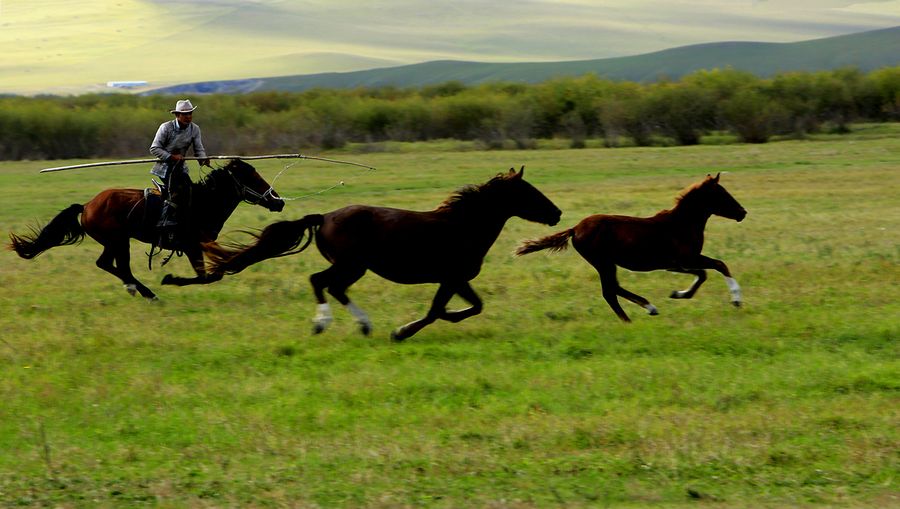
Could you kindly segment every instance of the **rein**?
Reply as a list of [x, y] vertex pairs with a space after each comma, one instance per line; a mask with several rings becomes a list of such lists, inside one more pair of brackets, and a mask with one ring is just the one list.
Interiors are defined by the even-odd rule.
[[276, 199], [272, 193], [274, 192], [274, 188], [271, 184], [267, 190], [262, 193], [260, 193], [251, 188], [238, 179], [231, 171], [227, 171], [228, 175], [231, 177], [237, 191], [240, 196], [242, 201], [252, 205], [257, 205], [261, 202], [268, 196]]

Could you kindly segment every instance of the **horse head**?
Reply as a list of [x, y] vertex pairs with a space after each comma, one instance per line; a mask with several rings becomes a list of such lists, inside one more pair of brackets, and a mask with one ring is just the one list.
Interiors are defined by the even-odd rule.
[[704, 200], [710, 208], [710, 213], [740, 222], [744, 219], [747, 213], [745, 209], [719, 184], [720, 173], [714, 177], [708, 174], [706, 178], [699, 188], [704, 195]]
[[503, 190], [503, 199], [511, 214], [526, 220], [554, 226], [559, 222], [562, 211], [543, 194], [523, 178], [524, 166], [517, 173], [512, 167], [507, 175], [498, 180], [503, 183], [499, 188]]
[[230, 161], [225, 167], [235, 180], [236, 185], [243, 201], [256, 205], [260, 205], [271, 211], [278, 212], [282, 211], [284, 207], [284, 202], [274, 190], [272, 186], [265, 181], [259, 174], [254, 167], [242, 160], [236, 159]]

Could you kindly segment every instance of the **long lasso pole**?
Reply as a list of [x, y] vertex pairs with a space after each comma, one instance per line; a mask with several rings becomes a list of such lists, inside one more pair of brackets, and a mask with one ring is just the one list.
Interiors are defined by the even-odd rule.
[[[277, 155], [247, 156], [211, 156], [203, 158], [197, 157], [184, 157], [183, 160], [202, 160], [206, 159], [215, 160], [248, 160], [271, 159], [309, 159], [335, 163], [346, 164], [375, 169], [371, 167], [359, 163], [307, 156], [300, 154], [279, 154]], [[141, 159], [137, 160], [113, 161], [107, 162], [93, 163], [42, 169], [39, 173], [51, 172], [75, 169], [130, 164], [152, 163], [161, 162], [157, 159]]]
[[[269, 188], [263, 196], [274, 192], [274, 183], [285, 171], [303, 160], [316, 160], [325, 162], [349, 165], [365, 168], [365, 170], [345, 181], [340, 181], [339, 183], [317, 192], [293, 198], [271, 197], [285, 201], [292, 201], [311, 197], [341, 186], [377, 168], [354, 162], [310, 156], [299, 154], [280, 154], [276, 155], [250, 156], [210, 156], [205, 158], [197, 157], [183, 157], [183, 160], [203, 160], [207, 159], [214, 160], [248, 160], [271, 159], [301, 159], [287, 166], [278, 173]], [[117, 165], [161, 162], [157, 159], [141, 159], [139, 160], [113, 161], [109, 162], [93, 163], [43, 169], [39, 173], [85, 168]]]

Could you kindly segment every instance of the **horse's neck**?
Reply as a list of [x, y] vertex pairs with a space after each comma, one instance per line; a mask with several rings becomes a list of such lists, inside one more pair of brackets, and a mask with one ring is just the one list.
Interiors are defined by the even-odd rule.
[[483, 210], [470, 209], [462, 210], [448, 210], [438, 211], [438, 213], [447, 215], [453, 223], [459, 225], [459, 231], [464, 231], [468, 243], [475, 243], [490, 248], [499, 236], [505, 224], [512, 216], [507, 213], [503, 213], [487, 208]]
[[239, 204], [241, 199], [231, 186], [219, 185], [213, 187], [209, 186], [198, 185], [195, 191], [199, 199], [192, 204], [192, 211], [195, 218], [197, 227], [210, 239], [215, 240], [227, 220]]
[[697, 229], [702, 233], [711, 214], [710, 212], [690, 203], [686, 203], [682, 200], [672, 209], [659, 214], [666, 214], [668, 221], [682, 229]]

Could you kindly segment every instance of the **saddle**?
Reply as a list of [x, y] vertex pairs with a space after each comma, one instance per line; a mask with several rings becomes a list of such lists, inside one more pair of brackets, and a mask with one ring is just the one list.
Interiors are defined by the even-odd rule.
[[[181, 251], [179, 232], [183, 237], [185, 228], [181, 226], [161, 226], [166, 219], [166, 202], [163, 198], [165, 186], [152, 179], [156, 188], [145, 188], [143, 196], [145, 201], [145, 205], [141, 222], [141, 228], [153, 232], [154, 241], [151, 249], [158, 247], [163, 250]], [[189, 205], [187, 211], [182, 211], [179, 215], [180, 220], [186, 226], [189, 214]]]
[[143, 197], [145, 202], [141, 224], [142, 229], [154, 229], [161, 219], [162, 210], [164, 201], [162, 197], [164, 186], [153, 180], [157, 188], [148, 188], [144, 189]]

